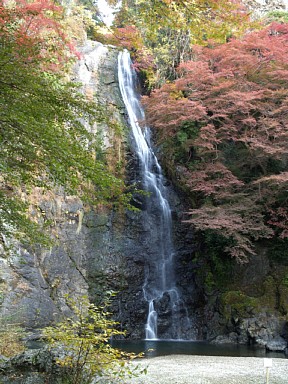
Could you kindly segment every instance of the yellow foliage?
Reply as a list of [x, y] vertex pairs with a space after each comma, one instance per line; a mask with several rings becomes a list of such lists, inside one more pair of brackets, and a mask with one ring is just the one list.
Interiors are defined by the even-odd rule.
[[115, 328], [116, 324], [114, 321], [109, 319], [110, 314], [107, 310], [108, 301], [105, 302], [103, 306], [96, 306], [90, 302], [86, 296], [77, 301], [66, 297], [67, 303], [73, 312], [72, 318], [68, 318], [52, 327], [47, 327], [44, 331], [45, 338], [52, 347], [62, 347], [65, 353], [57, 360], [57, 364], [65, 369], [67, 383], [80, 384], [88, 384], [92, 383], [95, 377], [107, 378], [107, 380], [129, 377], [137, 375], [145, 371], [140, 371], [137, 366], [130, 370], [129, 361], [137, 356], [111, 347], [109, 341], [112, 336], [125, 334]]

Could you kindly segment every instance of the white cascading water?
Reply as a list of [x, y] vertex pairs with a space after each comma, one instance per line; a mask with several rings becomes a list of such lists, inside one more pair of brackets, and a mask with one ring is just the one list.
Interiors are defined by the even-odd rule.
[[149, 193], [149, 195], [146, 200], [146, 205], [144, 215], [153, 215], [155, 226], [150, 228], [151, 238], [155, 238], [155, 232], [157, 232], [157, 237], [155, 253], [156, 256], [149, 261], [146, 270], [145, 282], [143, 288], [144, 296], [149, 305], [146, 327], [146, 339], [151, 340], [159, 339], [157, 327], [160, 319], [157, 307], [161, 307], [161, 301], [169, 302], [169, 331], [163, 338], [177, 339], [184, 338], [182, 329], [191, 329], [190, 321], [187, 315], [187, 312], [175, 284], [173, 255], [172, 226], [171, 210], [166, 197], [167, 191], [165, 186], [161, 168], [151, 147], [149, 134], [150, 132], [147, 126], [142, 130], [139, 123], [144, 121], [145, 115], [136, 90], [137, 75], [133, 68], [128, 51], [119, 52], [118, 61], [118, 69], [119, 85], [123, 100], [126, 107], [132, 132], [135, 149], [139, 160], [143, 189]]

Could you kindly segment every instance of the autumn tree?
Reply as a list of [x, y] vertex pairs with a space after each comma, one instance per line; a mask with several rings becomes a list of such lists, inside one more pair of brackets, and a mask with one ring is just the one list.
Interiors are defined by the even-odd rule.
[[157, 85], [162, 84], [166, 80], [174, 80], [176, 75], [175, 69], [178, 64], [193, 57], [193, 52], [191, 44], [208, 44], [209, 40], [213, 39], [218, 42], [225, 42], [231, 35], [236, 36], [241, 35], [249, 26], [250, 30], [252, 26], [249, 16], [240, 2], [232, 0], [231, 1], [213, 0], [205, 1], [201, 0], [193, 1], [163, 0], [149, 1], [139, 0], [135, 1], [131, 0], [122, 1], [122, 7], [120, 11], [116, 16], [115, 27], [121, 27], [129, 25], [136, 26], [140, 32], [146, 46], [154, 56], [155, 64], [157, 69], [156, 78], [150, 79], [150, 82]]
[[248, 34], [243, 39], [233, 39], [225, 44], [215, 44], [208, 47], [194, 47], [195, 59], [181, 64], [178, 69], [179, 79], [153, 92], [150, 98], [144, 99], [150, 123], [157, 129], [157, 136], [162, 145], [168, 163], [178, 164], [175, 176], [183, 182], [197, 198], [198, 208], [191, 211], [189, 221], [199, 230], [212, 230], [231, 240], [230, 246], [226, 250], [240, 261], [244, 261], [254, 253], [253, 242], [261, 238], [269, 238], [278, 234], [283, 238], [287, 237], [287, 162], [288, 158], [287, 107], [287, 92], [288, 24], [273, 24], [261, 31]]
[[70, 298], [66, 298], [67, 303], [71, 309], [71, 316], [60, 322], [43, 330], [44, 339], [51, 348], [60, 347], [62, 352], [56, 361], [57, 365], [62, 368], [64, 382], [68, 384], [114, 383], [121, 383], [126, 382], [130, 378], [141, 374], [146, 373], [146, 369], [141, 369], [136, 365], [132, 366], [131, 361], [137, 357], [141, 357], [141, 354], [136, 355], [132, 353], [125, 352], [111, 346], [109, 342], [113, 336], [123, 335], [124, 333], [116, 329], [117, 323], [110, 319], [109, 306], [109, 302], [106, 297], [103, 304], [97, 306], [89, 302], [88, 297], [82, 297], [78, 302]]
[[[71, 42], [64, 33], [61, 23], [63, 9], [48, 0], [38, 0], [31, 2], [20, 0], [9, 2], [1, 0], [0, 7], [0, 129], [1, 152], [0, 157], [1, 170], [0, 189], [0, 231], [5, 237], [11, 235], [27, 240], [38, 241], [42, 236], [27, 216], [29, 193], [33, 187], [52, 188], [57, 185], [65, 186], [67, 194], [75, 194], [84, 199], [96, 202], [102, 202], [113, 199], [121, 194], [123, 184], [112, 175], [108, 173], [104, 162], [96, 157], [100, 150], [98, 141], [85, 128], [85, 121], [91, 123], [107, 119], [99, 106], [92, 102], [88, 103], [80, 93], [77, 85], [67, 81], [67, 73], [78, 54]], [[19, 198], [24, 193], [25, 199]]]

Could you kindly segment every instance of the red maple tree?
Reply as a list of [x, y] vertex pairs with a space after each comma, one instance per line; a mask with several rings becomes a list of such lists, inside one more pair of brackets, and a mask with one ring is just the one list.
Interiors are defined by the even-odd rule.
[[[174, 145], [174, 154], [185, 148], [189, 150], [190, 156], [182, 157], [182, 170], [181, 175], [192, 192], [200, 193], [197, 210], [190, 210], [191, 218], [188, 220], [201, 230], [212, 229], [237, 240], [236, 245], [228, 251], [242, 261], [253, 252], [251, 246], [246, 247], [251, 238], [270, 237], [276, 226], [282, 237], [286, 236], [288, 230], [284, 192], [287, 188], [287, 179], [286, 175], [288, 154], [288, 25], [274, 23], [263, 30], [251, 33], [240, 39], [234, 39], [225, 44], [218, 45], [211, 43], [209, 47], [194, 47], [195, 60], [183, 63], [178, 68], [179, 79], [156, 90], [143, 100], [150, 123], [157, 129], [156, 136], [164, 143], [170, 137], [170, 145]], [[241, 213], [237, 207], [245, 200], [246, 210]], [[276, 185], [272, 197], [268, 185]], [[220, 209], [221, 214], [217, 214], [217, 222], [215, 222], [215, 208]], [[255, 229], [253, 236], [250, 230], [254, 221]], [[247, 212], [247, 207], [250, 207], [250, 218]], [[179, 145], [179, 137], [181, 137], [181, 149]], [[274, 212], [268, 220], [269, 212]], [[186, 129], [190, 125], [193, 129]]]
[[[11, 3], [3, 0], [0, 0], [0, 40], [2, 40], [4, 49], [9, 46], [9, 50], [13, 50], [13, 58], [30, 65], [42, 64], [44, 70], [55, 70], [59, 71], [73, 57], [78, 55], [73, 43], [66, 36], [61, 23], [63, 16], [63, 8], [55, 5], [51, 0], [39, 0], [31, 2], [24, 0], [16, 0]], [[7, 60], [9, 60], [9, 52], [7, 52]], [[9, 44], [6, 43], [8, 38]]]

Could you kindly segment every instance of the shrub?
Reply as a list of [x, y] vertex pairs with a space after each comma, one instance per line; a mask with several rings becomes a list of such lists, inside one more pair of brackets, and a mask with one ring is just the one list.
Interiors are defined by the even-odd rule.
[[122, 335], [124, 333], [115, 329], [116, 323], [109, 319], [110, 314], [107, 310], [107, 302], [102, 306], [96, 306], [90, 303], [87, 297], [82, 297], [79, 302], [67, 297], [67, 302], [73, 313], [73, 317], [68, 318], [54, 326], [48, 327], [44, 330], [44, 334], [48, 341], [51, 347], [59, 347], [63, 348], [63, 352], [56, 362], [59, 366], [63, 368], [67, 384], [113, 383], [120, 382], [125, 378], [140, 374], [146, 371], [145, 369], [141, 371], [137, 366], [129, 367], [129, 361], [140, 356], [124, 352], [112, 347], [109, 343], [110, 338], [115, 335]]

